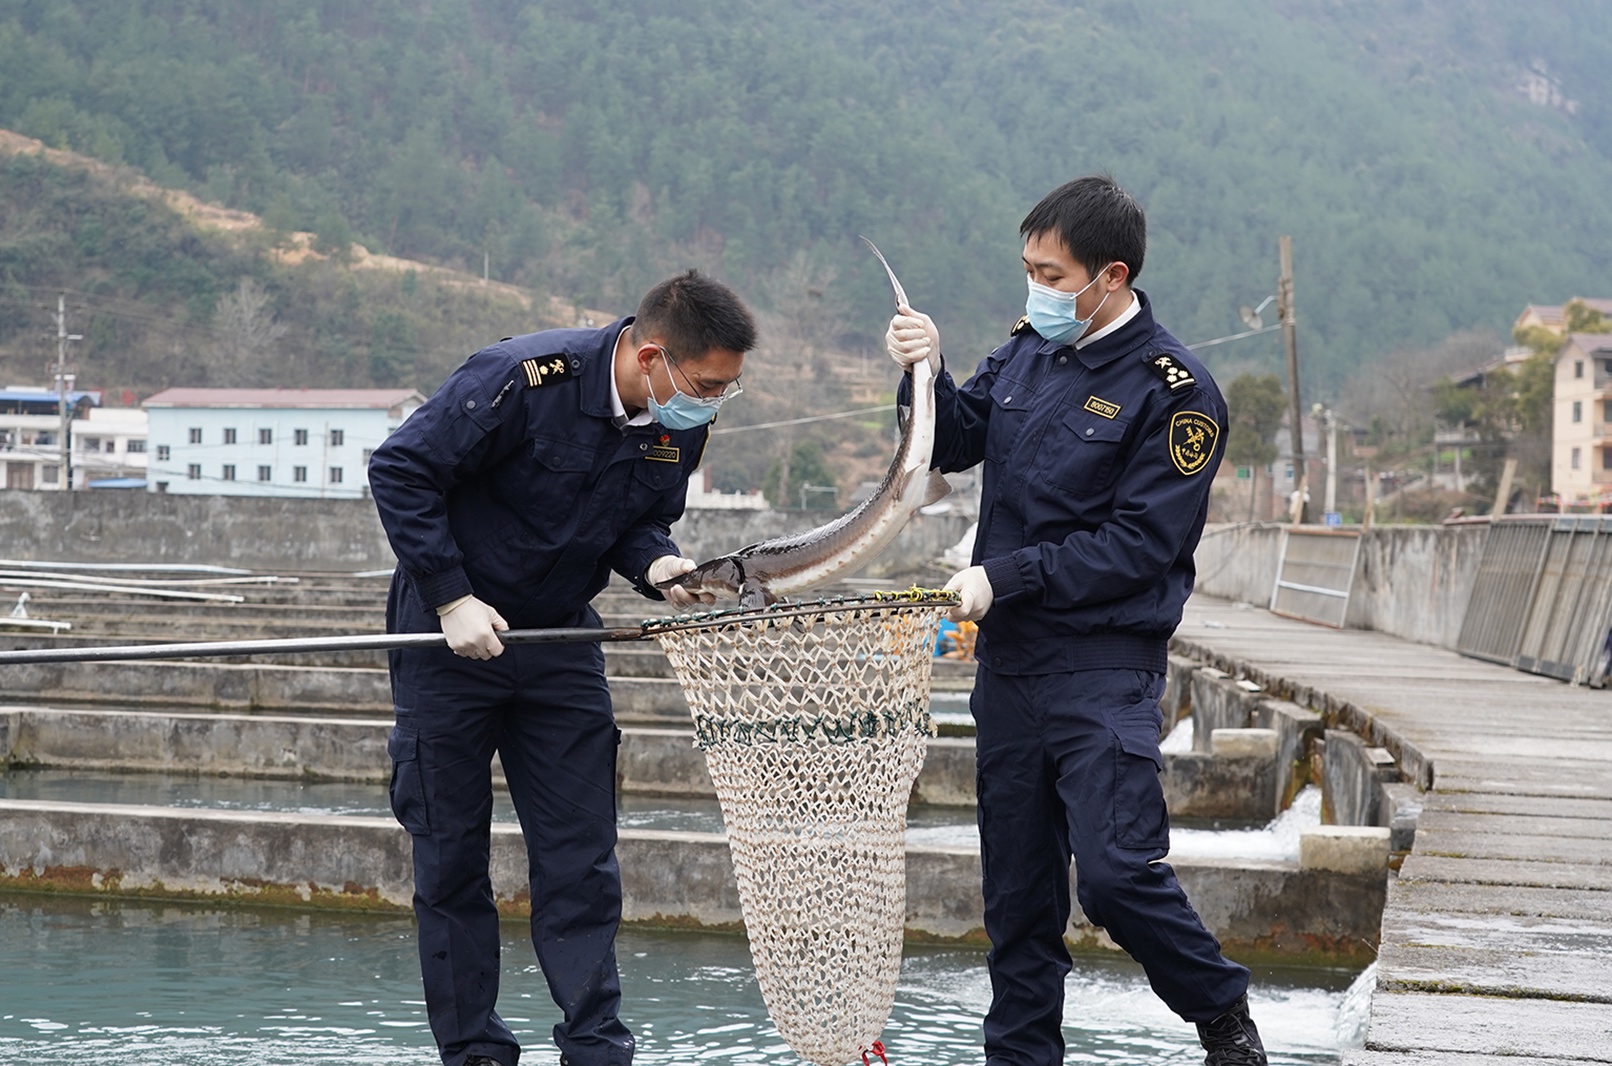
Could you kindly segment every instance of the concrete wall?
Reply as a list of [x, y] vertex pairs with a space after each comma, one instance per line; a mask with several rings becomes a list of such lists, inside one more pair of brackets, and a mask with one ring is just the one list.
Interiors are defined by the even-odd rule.
[[[1363, 535], [1346, 621], [1349, 628], [1372, 629], [1417, 642], [1453, 648], [1458, 637], [1488, 529], [1487, 521], [1442, 526], [1376, 526]], [[1275, 523], [1216, 527], [1207, 531], [1197, 553], [1197, 590], [1216, 597], [1268, 606], [1279, 568], [1284, 526]]]
[[[391, 568], [395, 561], [370, 501], [194, 496], [99, 490], [68, 493], [0, 491], [0, 556], [22, 560], [212, 564], [263, 570], [363, 570]], [[763, 539], [811, 528], [832, 517], [822, 512], [779, 511], [761, 512], [699, 510], [688, 512], [672, 533], [687, 555], [703, 560]], [[960, 540], [970, 521], [963, 515], [917, 516], [867, 574], [912, 580], [927, 562]]]
[[1346, 623], [1350, 628], [1372, 629], [1406, 639], [1454, 649], [1459, 635], [1489, 528], [1487, 521], [1445, 526], [1411, 526], [1377, 527], [1364, 536]]
[[[0, 767], [18, 767], [385, 782], [391, 773], [386, 744], [390, 721], [227, 714], [191, 714], [0, 707]], [[1163, 784], [1169, 809], [1177, 815], [1255, 819], [1274, 817], [1279, 788], [1276, 741], [1250, 748], [1247, 737], [1264, 730], [1222, 730], [1217, 737], [1215, 753], [1166, 753]], [[687, 725], [681, 728], [624, 727], [617, 760], [618, 788], [625, 794], [712, 797], [716, 791]], [[926, 805], [972, 807], [975, 803], [975, 759], [973, 738], [934, 737], [912, 798]]]
[[[412, 895], [410, 845], [408, 833], [389, 819], [0, 800], [0, 889], [394, 911], [407, 910]], [[1385, 884], [1381, 871], [1347, 872], [1288, 864], [1178, 862], [1174, 870], [1205, 922], [1234, 957], [1298, 957], [1317, 962], [1365, 963], [1379, 928]], [[726, 840], [714, 834], [622, 830], [618, 846], [627, 922], [725, 929], [740, 928], [742, 921]], [[972, 848], [908, 847], [905, 929], [910, 940], [983, 942], [979, 853]], [[498, 906], [511, 919], [530, 913], [526, 854], [517, 826], [493, 826], [490, 870]], [[1076, 944], [1107, 946], [1106, 938], [1077, 914], [1066, 934]]]

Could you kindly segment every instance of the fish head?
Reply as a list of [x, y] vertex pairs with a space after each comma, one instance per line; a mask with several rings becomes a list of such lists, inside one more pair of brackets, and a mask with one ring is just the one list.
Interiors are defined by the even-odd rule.
[[710, 592], [736, 596], [745, 582], [744, 568], [739, 559], [733, 556], [724, 556], [706, 562], [679, 576], [657, 583], [655, 587], [663, 591], [672, 587], [682, 587], [692, 592]]

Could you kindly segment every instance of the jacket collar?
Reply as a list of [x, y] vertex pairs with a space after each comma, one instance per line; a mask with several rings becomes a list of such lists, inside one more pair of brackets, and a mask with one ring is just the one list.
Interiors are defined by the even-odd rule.
[[[1089, 369], [1098, 369], [1137, 349], [1147, 342], [1157, 330], [1151, 309], [1151, 303], [1144, 290], [1134, 289], [1139, 306], [1136, 314], [1124, 325], [1113, 333], [1080, 349], [1072, 349], [1077, 359]], [[1062, 346], [1052, 345], [1048, 342], [1043, 344], [1042, 350], [1049, 353]]]
[[575, 339], [566, 345], [566, 351], [570, 358], [581, 360], [580, 377], [582, 386], [579, 406], [583, 413], [611, 421], [614, 417], [611, 399], [614, 348], [623, 329], [633, 321], [632, 316], [626, 316], [600, 329], [575, 331]]

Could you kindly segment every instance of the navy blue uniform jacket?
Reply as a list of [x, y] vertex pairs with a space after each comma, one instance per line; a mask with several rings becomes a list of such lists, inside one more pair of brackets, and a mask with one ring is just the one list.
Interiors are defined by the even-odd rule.
[[682, 514], [688, 477], [701, 460], [710, 427], [671, 432], [656, 424], [619, 428], [612, 419], [610, 382], [614, 344], [630, 317], [600, 329], [556, 329], [504, 340], [474, 354], [374, 452], [369, 469], [371, 490], [405, 583], [430, 624], [436, 607], [470, 593], [494, 607], [513, 628], [544, 627], [572, 618], [603, 588], [613, 568], [649, 597], [664, 598], [644, 580], [649, 563], [659, 556], [678, 553], [668, 529]]
[[1155, 321], [1147, 295], [1138, 289], [1139, 312], [1119, 330], [1079, 350], [1046, 341], [1024, 324], [959, 387], [944, 371], [936, 382], [937, 428], [933, 466], [946, 472], [983, 464], [983, 490], [973, 560], [984, 567], [994, 592], [993, 606], [980, 622], [978, 661], [1003, 674], [1040, 674], [1099, 668], [1165, 670], [1167, 640], [1178, 624], [1194, 578], [1193, 554], [1204, 524], [1211, 486], [1222, 455], [1226, 410], [1223, 397], [1199, 360]]

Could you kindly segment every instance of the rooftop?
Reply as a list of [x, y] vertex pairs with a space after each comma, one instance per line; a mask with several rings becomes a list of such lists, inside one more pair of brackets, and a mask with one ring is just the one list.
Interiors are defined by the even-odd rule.
[[[1565, 323], [1565, 304], [1553, 305], [1527, 304], [1515, 324], [1521, 326], [1530, 316], [1536, 317], [1546, 328], [1559, 331]], [[1591, 310], [1598, 312], [1604, 316], [1612, 317], [1612, 299], [1578, 297], [1574, 299], [1584, 304]]]
[[417, 390], [405, 388], [381, 389], [320, 389], [175, 387], [158, 392], [144, 401], [145, 408], [222, 408], [282, 409], [291, 408], [338, 409], [389, 409], [412, 401], [423, 403], [425, 398]]

